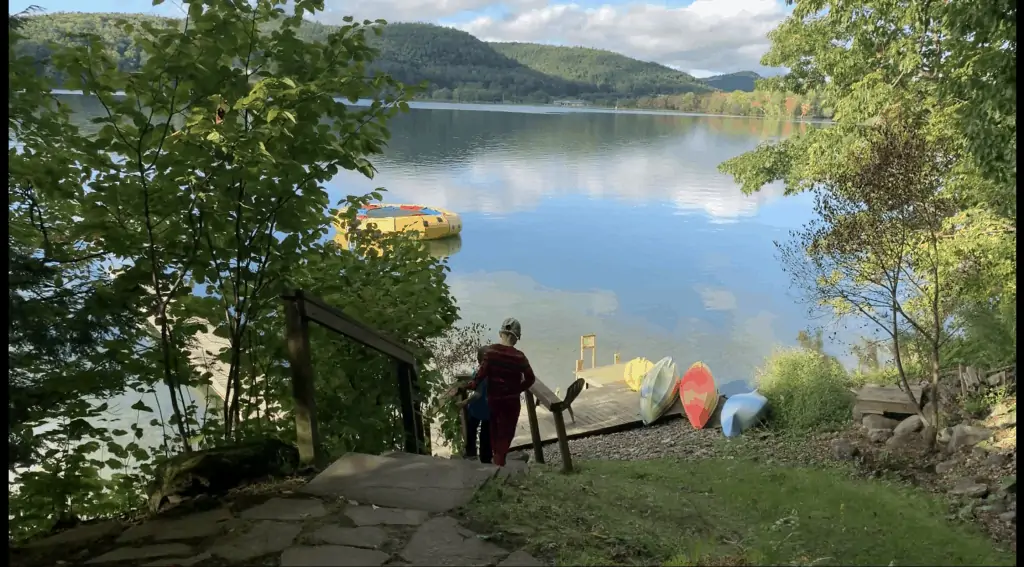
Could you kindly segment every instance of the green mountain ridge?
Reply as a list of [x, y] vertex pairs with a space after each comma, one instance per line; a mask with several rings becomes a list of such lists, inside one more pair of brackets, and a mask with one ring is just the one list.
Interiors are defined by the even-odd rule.
[[[710, 84], [715, 78], [699, 80], [686, 73], [655, 63], [639, 61], [614, 52], [582, 47], [565, 47], [524, 43], [487, 43], [462, 30], [425, 23], [396, 23], [385, 26], [382, 36], [367, 35], [368, 42], [380, 51], [372, 66], [374, 70], [386, 72], [406, 84], [428, 83], [424, 98], [470, 102], [520, 102], [543, 103], [559, 98], [577, 98], [596, 104], [613, 105], [643, 97], [692, 93], [700, 95], [720, 90]], [[141, 30], [143, 21], [159, 25], [176, 25], [180, 20], [140, 14], [62, 12], [28, 17], [21, 33], [26, 37], [17, 47], [21, 53], [31, 55], [39, 61], [40, 72], [53, 72], [45, 65], [50, 53], [49, 41], [64, 45], [80, 44], [77, 34], [97, 33], [112, 50], [121, 70], [132, 70], [141, 64], [141, 51], [130, 36], [120, 29], [116, 22], [125, 19]], [[336, 26], [306, 21], [298, 35], [307, 41], [323, 41]]]
[[740, 72], [712, 76], [704, 79], [705, 83], [719, 90], [726, 92], [742, 91], [747, 92], [754, 92], [756, 81], [764, 78], [757, 73], [750, 71], [742, 71]]

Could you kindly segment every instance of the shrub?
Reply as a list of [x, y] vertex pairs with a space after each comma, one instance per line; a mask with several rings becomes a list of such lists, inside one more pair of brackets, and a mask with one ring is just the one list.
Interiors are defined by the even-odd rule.
[[781, 430], [796, 431], [825, 430], [839, 428], [850, 421], [854, 396], [850, 389], [852, 383], [848, 374], [835, 358], [802, 348], [779, 349], [767, 359], [764, 367], [759, 370], [756, 380], [758, 391], [768, 399], [772, 426]]

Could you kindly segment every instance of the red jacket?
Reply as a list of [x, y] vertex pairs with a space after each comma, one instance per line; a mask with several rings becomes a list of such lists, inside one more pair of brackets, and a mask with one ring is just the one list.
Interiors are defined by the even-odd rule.
[[479, 381], [484, 379], [488, 380], [487, 399], [494, 400], [517, 398], [524, 392], [530, 389], [536, 380], [535, 375], [526, 356], [516, 348], [499, 344], [488, 346], [482, 362], [469, 386], [470, 389], [476, 389]]

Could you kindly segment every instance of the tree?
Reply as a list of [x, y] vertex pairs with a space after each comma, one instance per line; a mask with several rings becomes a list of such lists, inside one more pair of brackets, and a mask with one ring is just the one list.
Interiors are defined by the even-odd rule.
[[[1014, 313], [1016, 288], [1005, 283], [1008, 272], [1015, 274], [1009, 250], [1015, 245], [1015, 176], [1015, 144], [1007, 139], [1014, 132], [1015, 106], [1007, 97], [1015, 94], [1015, 7], [1003, 2], [987, 2], [977, 7], [959, 1], [896, 4], [866, 0], [843, 4], [821, 0], [797, 0], [792, 15], [769, 35], [773, 45], [761, 63], [790, 68], [788, 75], [764, 81], [766, 89], [820, 94], [823, 115], [833, 114], [834, 125], [760, 147], [719, 166], [734, 176], [747, 194], [775, 181], [783, 182], [788, 194], [816, 190], [820, 209], [836, 218], [874, 219], [881, 236], [876, 242], [852, 229], [844, 231], [852, 242], [833, 242], [834, 252], [869, 253], [886, 261], [874, 271], [892, 275], [906, 267], [916, 282], [913, 296], [886, 283], [889, 306], [916, 337], [933, 347], [939, 334], [934, 328], [935, 312], [951, 313], [955, 324], [952, 343], [972, 342], [967, 323], [972, 313]], [[920, 164], [919, 158], [893, 151], [886, 159], [872, 153], [885, 147], [879, 128], [902, 128], [927, 135], [927, 143], [914, 151], [935, 157], [943, 172], [918, 165], [916, 171], [933, 176], [932, 181], [889, 173], [901, 184], [876, 189], [892, 194], [913, 191], [929, 185], [942, 197], [927, 204], [953, 208], [933, 215], [855, 216], [868, 196], [828, 192], [853, 182], [855, 178], [835, 179], [836, 171], [854, 175], [849, 163], [860, 163], [854, 147], [876, 157], [875, 166], [860, 171], [892, 172], [901, 159]], [[842, 256], [846, 275], [857, 273], [856, 256]], [[870, 280], [845, 279], [850, 294]], [[894, 198], [873, 195], [874, 203], [895, 206]], [[956, 305], [943, 305], [944, 298], [956, 299]], [[942, 218], [941, 230], [933, 223]]]
[[[784, 265], [817, 305], [830, 306], [839, 317], [854, 314], [865, 317], [890, 337], [899, 380], [910, 401], [917, 407], [918, 403], [910, 389], [902, 355], [907, 328], [925, 342], [933, 394], [937, 389], [941, 360], [940, 349], [951, 336], [950, 321], [959, 281], [940, 278], [943, 239], [957, 204], [947, 185], [956, 158], [946, 139], [927, 130], [921, 117], [896, 106], [864, 130], [860, 143], [839, 153], [832, 169], [815, 179], [815, 220], [796, 233], [794, 240], [782, 246]], [[937, 395], [932, 395], [933, 411], [937, 412]]]
[[[100, 516], [138, 505], [155, 457], [139, 440], [154, 430], [164, 437], [163, 454], [234, 442], [248, 435], [295, 435], [286, 417], [291, 405], [279, 294], [288, 287], [302, 286], [417, 348], [424, 365], [432, 356], [426, 342], [452, 326], [458, 313], [445, 281], [445, 266], [408, 239], [361, 233], [355, 251], [323, 243], [334, 219], [324, 184], [343, 168], [374, 175], [369, 157], [380, 152], [388, 135], [386, 119], [406, 108], [407, 88], [368, 67], [375, 53], [364, 37], [384, 22], [351, 23], [333, 28], [323, 41], [303, 42], [297, 36], [304, 14], [323, 8], [319, 1], [298, 1], [284, 14], [277, 0], [248, 3], [218, 0], [186, 3], [188, 17], [180, 23], [122, 21], [116, 24], [141, 49], [140, 66], [128, 72], [97, 35], [81, 36], [65, 47], [52, 47], [50, 65], [72, 87], [96, 98], [105, 110], [93, 135], [81, 134], [49, 92], [53, 75], [37, 73], [36, 60], [19, 49], [20, 35], [10, 33], [9, 149], [11, 408], [10, 464], [39, 470], [17, 469], [18, 489], [12, 491], [12, 532], [19, 538], [81, 516]], [[384, 451], [395, 447], [398, 397], [393, 387], [393, 366], [351, 346], [317, 340], [320, 386], [326, 394], [351, 377], [358, 396], [333, 399], [327, 441], [336, 447]], [[228, 393], [224, 406], [201, 422], [201, 409], [188, 393], [212, 379], [211, 371], [196, 361], [196, 349], [209, 329], [228, 343], [212, 352], [226, 366]], [[139, 416], [130, 431], [102, 427], [104, 400], [120, 392], [152, 393], [158, 385], [172, 403], [169, 415], [140, 401], [131, 407]], [[343, 198], [350, 211], [381, 194]], [[369, 106], [351, 106], [335, 99], [372, 99]], [[422, 387], [428, 397], [437, 379], [425, 374]], [[33, 434], [39, 426], [57, 426], [45, 435]]]

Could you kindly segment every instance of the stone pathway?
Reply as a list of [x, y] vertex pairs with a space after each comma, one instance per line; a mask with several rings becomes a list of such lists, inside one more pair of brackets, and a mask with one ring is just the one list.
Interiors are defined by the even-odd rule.
[[151, 566], [255, 565], [314, 566], [457, 565], [539, 566], [541, 562], [522, 550], [507, 551], [463, 527], [448, 513], [467, 503], [484, 483], [525, 469], [525, 463], [518, 461], [503, 469], [478, 463], [402, 454], [379, 456], [352, 454], [344, 456], [295, 493], [281, 495], [238, 510], [224, 507], [169, 519], [156, 518], [123, 531], [112, 523], [83, 527], [78, 537], [71, 530], [35, 544], [39, 546], [84, 543], [119, 532], [114, 549], [92, 557], [82, 557], [84, 564], [127, 564]]

